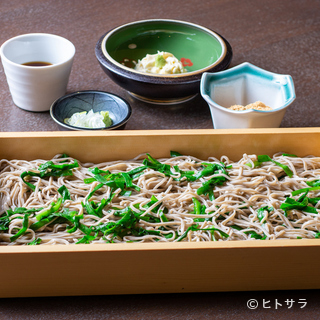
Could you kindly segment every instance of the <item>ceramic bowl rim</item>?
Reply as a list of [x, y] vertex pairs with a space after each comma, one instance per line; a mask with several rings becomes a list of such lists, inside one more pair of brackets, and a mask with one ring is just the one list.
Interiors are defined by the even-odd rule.
[[38, 70], [40, 70], [53, 68], [64, 64], [74, 58], [76, 51], [75, 45], [69, 40], [66, 38], [56, 34], [47, 33], [43, 33], [39, 32], [40, 33], [28, 33], [15, 36], [7, 40], [1, 45], [0, 50], [0, 54], [1, 58], [7, 62], [9, 64], [15, 66], [19, 65], [18, 66], [25, 69], [30, 69], [34, 68], [34, 67], [17, 63], [12, 61], [8, 58], [7, 57], [4, 52], [5, 46], [6, 46], [10, 43], [20, 39], [22, 40], [26, 38], [35, 37], [43, 38], [47, 37], [58, 39], [66, 43], [70, 46], [71, 50], [71, 54], [61, 62], [43, 66]]
[[[53, 120], [59, 125], [64, 127], [68, 129], [82, 131], [89, 131], [110, 130], [115, 129], [122, 126], [123, 125], [129, 120], [132, 114], [132, 108], [128, 102], [117, 94], [112, 93], [100, 90], [80, 90], [82, 91], [77, 91], [70, 93], [67, 94], [55, 100], [52, 104], [50, 108], [50, 115]], [[120, 122], [115, 125], [112, 125], [108, 127], [94, 128], [86, 128], [73, 126], [62, 122], [55, 118], [53, 114], [53, 110], [56, 105], [60, 102], [66, 99], [79, 94], [82, 95], [82, 94], [86, 94], [88, 93], [99, 93], [110, 96], [114, 96], [122, 100], [127, 107], [127, 114], [125, 118]]]
[[[248, 62], [243, 63], [228, 69], [213, 73], [206, 72], [202, 75], [200, 83], [200, 92], [203, 98], [210, 104], [224, 112], [235, 114], [239, 114], [260, 113], [274, 113], [282, 110], [283, 109], [288, 107], [296, 98], [293, 80], [291, 76], [287, 74], [280, 74], [269, 71], [258, 67]], [[219, 79], [244, 68], [246, 68], [257, 71], [262, 75], [265, 74], [265, 75], [282, 77], [287, 79], [291, 89], [290, 91], [292, 94], [286, 103], [279, 107], [275, 109], [269, 110], [259, 110], [251, 109], [238, 111], [236, 110], [231, 110], [224, 107], [216, 103], [206, 92], [204, 87], [205, 79], [209, 76], [212, 78]]]
[[[145, 19], [131, 22], [121, 25], [110, 30], [106, 33], [100, 38], [101, 42], [100, 48], [99, 48], [102, 52], [104, 58], [111, 64], [127, 73], [152, 79], [153, 78], [166, 78], [170, 79], [183, 78], [191, 77], [197, 75], [201, 75], [203, 72], [208, 71], [218, 65], [223, 61], [227, 54], [227, 46], [225, 40], [219, 34], [214, 31], [200, 25], [193, 23], [185, 21], [172, 19]], [[204, 31], [214, 37], [219, 43], [221, 47], [222, 52], [218, 59], [212, 64], [204, 68], [200, 69], [190, 72], [178, 74], [153, 74], [141, 72], [125, 66], [113, 59], [109, 54], [106, 49], [106, 43], [109, 38], [117, 31], [121, 29], [132, 25], [136, 25], [146, 23], [151, 23], [153, 22], [166, 22], [170, 23], [190, 26], [200, 30]]]

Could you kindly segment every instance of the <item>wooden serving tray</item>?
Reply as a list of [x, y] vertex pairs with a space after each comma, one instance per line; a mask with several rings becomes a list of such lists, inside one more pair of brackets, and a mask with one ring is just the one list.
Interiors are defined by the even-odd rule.
[[[123, 294], [228, 291], [302, 289], [320, 289], [319, 271], [320, 267], [320, 239], [302, 240], [242, 241], [179, 243], [138, 243], [55, 246], [0, 246], [0, 273], [2, 277], [0, 289], [0, 297], [23, 297], [46, 296]], [[304, 156], [312, 154], [320, 157], [320, 129], [314, 128], [288, 129], [209, 130], [124, 131], [76, 132], [48, 132], [0, 133], [0, 158], [33, 160], [37, 158], [48, 159], [58, 153], [65, 153], [84, 162], [98, 162], [119, 159], [131, 159], [140, 153], [149, 152], [154, 157], [169, 157], [170, 149], [204, 159], [211, 155], [217, 157], [224, 154], [234, 161], [239, 160], [243, 153], [272, 154], [281, 151]]]

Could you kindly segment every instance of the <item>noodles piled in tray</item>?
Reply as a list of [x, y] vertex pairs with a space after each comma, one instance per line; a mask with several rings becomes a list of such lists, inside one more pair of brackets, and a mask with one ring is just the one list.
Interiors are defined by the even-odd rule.
[[236, 163], [224, 156], [220, 160], [212, 157], [204, 161], [191, 156], [182, 155], [177, 152], [171, 152], [170, 158], [155, 159], [149, 154], [143, 154], [130, 161], [116, 161], [97, 164], [83, 163], [64, 154], [56, 155], [51, 161], [39, 160], [30, 161], [14, 160], [0, 160], [0, 245], [37, 245], [92, 243], [207, 241], [258, 240], [320, 238], [320, 158], [311, 156], [301, 158], [295, 155], [279, 153], [271, 157], [264, 155], [245, 155]]

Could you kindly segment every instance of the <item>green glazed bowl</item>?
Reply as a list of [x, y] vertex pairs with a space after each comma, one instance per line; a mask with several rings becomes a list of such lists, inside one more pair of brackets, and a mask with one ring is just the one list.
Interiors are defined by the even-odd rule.
[[[96, 56], [102, 68], [110, 78], [137, 98], [153, 103], [163, 104], [172, 103], [178, 103], [189, 99], [199, 93], [201, 74], [205, 72], [215, 72], [225, 70], [230, 64], [232, 57], [232, 50], [230, 45], [222, 36], [211, 30], [195, 24], [182, 21], [162, 19], [154, 19], [129, 23], [111, 30], [100, 38], [96, 46]], [[188, 72], [180, 74], [172, 74], [168, 75], [145, 73], [134, 70], [135, 62], [149, 54], [155, 54], [159, 51], [170, 52], [181, 61]]]

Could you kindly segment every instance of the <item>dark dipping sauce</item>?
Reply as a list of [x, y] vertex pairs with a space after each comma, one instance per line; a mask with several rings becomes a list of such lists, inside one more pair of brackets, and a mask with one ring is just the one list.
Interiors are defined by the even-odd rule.
[[21, 64], [23, 65], [35, 67], [42, 67], [52, 65], [52, 63], [41, 61], [31, 61], [33, 62], [28, 62]]

